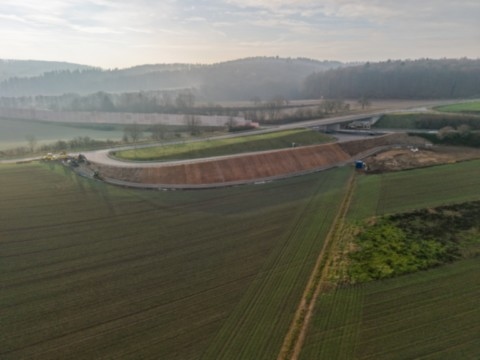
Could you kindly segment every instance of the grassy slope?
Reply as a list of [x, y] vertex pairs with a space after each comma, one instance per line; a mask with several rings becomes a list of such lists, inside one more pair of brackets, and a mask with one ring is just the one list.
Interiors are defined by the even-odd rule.
[[446, 112], [454, 112], [459, 113], [457, 112], [476, 113], [480, 113], [480, 101], [475, 101], [477, 102], [472, 102], [455, 104], [437, 107], [436, 110]]
[[293, 142], [299, 145], [310, 145], [322, 143], [330, 140], [329, 136], [313, 131], [301, 129], [263, 134], [245, 136], [225, 139], [170, 145], [133, 150], [129, 150], [116, 153], [116, 157], [129, 160], [175, 160], [199, 158], [215, 156], [227, 155], [246, 152], [278, 149], [291, 147]]
[[[475, 341], [479, 330], [480, 312], [476, 305], [480, 290], [480, 282], [476, 274], [480, 268], [480, 260], [476, 258], [435, 269], [389, 280], [338, 289], [319, 298], [314, 319], [301, 355], [301, 359], [348, 359], [352, 358], [379, 359], [400, 359], [421, 357], [430, 358], [473, 358], [480, 355], [480, 348]], [[471, 200], [480, 198], [480, 160], [456, 164], [380, 175], [362, 176], [359, 180], [348, 218], [351, 222], [372, 216]]]
[[225, 358], [239, 350], [269, 358], [275, 358], [304, 286], [305, 280], [333, 215], [342, 183], [349, 173], [347, 168], [265, 185], [196, 192], [143, 192], [110, 187], [76, 177], [64, 168], [44, 165], [0, 166], [0, 253], [1, 313], [0, 355], [1, 359], [69, 357], [92, 358], [197, 359], [208, 349], [205, 358], [217, 357], [214, 349], [220, 347]]

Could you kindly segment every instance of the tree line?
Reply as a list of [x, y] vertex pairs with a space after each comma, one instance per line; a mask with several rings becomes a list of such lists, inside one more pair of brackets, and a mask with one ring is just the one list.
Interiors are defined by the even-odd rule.
[[279, 94], [288, 98], [300, 98], [303, 80], [311, 73], [343, 65], [339, 62], [331, 61], [319, 61], [301, 58], [255, 57], [208, 65], [190, 64], [148, 65], [125, 69], [104, 70], [100, 69], [91, 69], [71, 70], [48, 72], [41, 75], [28, 78], [12, 77], [0, 83], [0, 96], [11, 97], [45, 95], [58, 95], [72, 93], [85, 94], [99, 92], [120, 92], [157, 91], [171, 89], [195, 88], [202, 101], [243, 100], [248, 100], [253, 96], [269, 98]]
[[376, 63], [368, 63], [361, 65], [338, 68], [316, 73], [307, 77], [304, 84], [304, 97], [309, 98], [341, 98], [358, 99], [363, 97], [369, 99], [433, 99], [464, 98], [480, 96], [480, 60], [473, 60], [465, 59], [445, 59], [435, 60], [429, 59], [388, 61]]

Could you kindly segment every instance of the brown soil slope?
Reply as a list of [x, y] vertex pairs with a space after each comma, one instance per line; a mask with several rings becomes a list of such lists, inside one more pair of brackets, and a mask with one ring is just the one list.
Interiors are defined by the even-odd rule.
[[372, 138], [342, 143], [326, 144], [296, 148], [218, 158], [204, 159], [197, 161], [178, 163], [160, 163], [154, 167], [123, 167], [102, 165], [93, 163], [91, 168], [98, 171], [99, 175], [108, 181], [126, 185], [150, 187], [162, 186], [183, 188], [188, 187], [204, 187], [246, 183], [264, 180], [281, 178], [328, 168], [343, 163], [360, 154], [364, 154], [371, 150], [398, 144], [409, 145], [425, 145], [425, 139], [410, 137], [404, 134], [393, 134]]
[[92, 167], [98, 171], [101, 177], [114, 179], [134, 183], [168, 185], [210, 185], [224, 183], [239, 183], [271, 178], [283, 177], [293, 174], [306, 172], [329, 167], [349, 160], [350, 156], [343, 150], [339, 144], [325, 144], [320, 145], [253, 154], [196, 162], [177, 164], [161, 164], [157, 167], [133, 168], [125, 168], [93, 164]]

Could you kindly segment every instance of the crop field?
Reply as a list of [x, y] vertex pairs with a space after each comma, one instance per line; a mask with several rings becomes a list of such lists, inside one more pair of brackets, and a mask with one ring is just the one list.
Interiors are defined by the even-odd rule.
[[429, 359], [474, 359], [479, 357], [480, 353], [478, 338], [480, 331], [480, 309], [477, 304], [480, 294], [480, 258], [474, 258], [431, 270], [388, 280], [380, 281], [354, 287], [340, 288], [321, 296], [317, 304], [316, 314], [300, 359], [412, 359], [416, 358]]
[[142, 149], [129, 150], [118, 152], [115, 155], [120, 158], [130, 160], [142, 160], [146, 161], [155, 160], [178, 160], [199, 158], [249, 152], [279, 149], [292, 147], [293, 142], [296, 146], [313, 145], [323, 143], [331, 140], [331, 138], [321, 133], [309, 130], [302, 129], [298, 129], [271, 133], [252, 135], [224, 139], [210, 140], [172, 145], [167, 145]]
[[361, 219], [372, 216], [400, 212], [421, 208], [429, 207], [480, 199], [480, 160], [473, 160], [454, 164], [450, 164], [421, 169], [375, 175], [360, 176], [358, 183], [358, 187], [354, 195], [351, 210], [349, 214], [349, 219]]
[[35, 121], [22, 120], [0, 119], [0, 150], [8, 149], [23, 146], [28, 146], [26, 136], [33, 135], [38, 140], [38, 144], [45, 144], [54, 142], [60, 140], [70, 140], [79, 136], [83, 137], [87, 136], [93, 139], [102, 140], [121, 140], [123, 134], [123, 130], [110, 126], [111, 127], [93, 126], [88, 128], [79, 126], [75, 127], [68, 125]]
[[[300, 358], [305, 359], [402, 359], [409, 358], [442, 359], [471, 359], [480, 357], [480, 348], [477, 339], [480, 328], [480, 311], [478, 307], [478, 299], [480, 295], [480, 279], [477, 275], [480, 268], [479, 256], [432, 269], [391, 279], [350, 286], [341, 286], [321, 295], [317, 302], [313, 319]], [[363, 175], [358, 177], [357, 186], [348, 216], [349, 223], [370, 218], [377, 215], [388, 214], [480, 199], [479, 187], [480, 161], [470, 161], [461, 163], [379, 175]]]
[[0, 165], [0, 258], [1, 307], [0, 359], [38, 358], [76, 358], [215, 359], [249, 358], [254, 353], [256, 359], [276, 358], [325, 234], [334, 215], [351, 169], [345, 168], [264, 185], [200, 191], [168, 192], [140, 191], [117, 188], [79, 178], [63, 167], [51, 164]]
[[436, 110], [445, 112], [466, 113], [480, 114], [480, 101], [476, 101], [474, 102], [462, 103], [443, 106], [437, 107]]

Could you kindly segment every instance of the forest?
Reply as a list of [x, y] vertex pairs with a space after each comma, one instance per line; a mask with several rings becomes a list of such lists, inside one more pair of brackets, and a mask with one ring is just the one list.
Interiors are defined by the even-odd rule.
[[376, 63], [366, 63], [362, 65], [344, 67], [311, 74], [305, 81], [304, 88], [304, 94], [306, 98], [348, 98], [353, 99], [365, 97], [372, 99], [438, 99], [475, 97], [480, 95], [480, 60], [464, 59], [443, 59], [435, 60], [429, 59], [388, 61]]
[[194, 89], [199, 92], [201, 100], [249, 100], [254, 97], [269, 98], [279, 95], [289, 98], [300, 98], [303, 82], [308, 75], [317, 71], [321, 71], [343, 65], [336, 61], [319, 61], [302, 58], [254, 57], [209, 65], [191, 64], [166, 64], [137, 66], [132, 68], [103, 70], [98, 68], [54, 71], [46, 72], [42, 75], [28, 78], [22, 77], [12, 77], [0, 83], [0, 96], [11, 97], [46, 95], [59, 95], [67, 93], [88, 94], [100, 91], [121, 93], [126, 92], [190, 89]]

